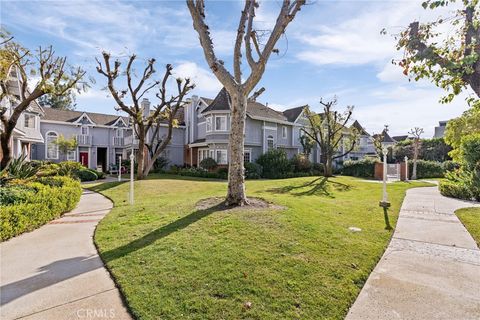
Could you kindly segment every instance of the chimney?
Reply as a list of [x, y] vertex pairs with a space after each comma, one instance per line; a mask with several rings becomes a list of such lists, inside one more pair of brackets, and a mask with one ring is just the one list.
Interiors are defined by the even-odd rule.
[[148, 98], [143, 98], [143, 100], [141, 102], [141, 108], [143, 109], [143, 113], [144, 117], [148, 117], [150, 113], [150, 100], [149, 102]]

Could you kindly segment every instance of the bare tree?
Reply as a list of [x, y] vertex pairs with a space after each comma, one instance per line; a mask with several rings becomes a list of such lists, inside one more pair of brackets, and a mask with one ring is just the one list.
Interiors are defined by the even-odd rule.
[[305, 114], [309, 122], [309, 127], [303, 129], [304, 133], [316, 142], [320, 148], [321, 156], [321, 161], [324, 166], [324, 174], [327, 178], [333, 175], [333, 161], [344, 156], [353, 151], [356, 145], [358, 137], [358, 131], [354, 128], [348, 128], [347, 125], [351, 117], [353, 111], [353, 107], [347, 107], [346, 111], [342, 113], [332, 110], [338, 101], [334, 99], [328, 102], [319, 101], [324, 108], [324, 112], [320, 114], [310, 111], [307, 107]]
[[[128, 60], [125, 70], [126, 84], [126, 89], [117, 90], [115, 81], [123, 75], [121, 68], [122, 62], [117, 59], [111, 65], [111, 56], [108, 52], [103, 52], [103, 63], [97, 59], [97, 71], [107, 78], [107, 87], [112, 96], [117, 104], [118, 109], [128, 114], [131, 118], [133, 122], [133, 127], [139, 141], [139, 151], [137, 155], [137, 179], [143, 179], [150, 171], [155, 161], [168, 145], [171, 139], [174, 126], [176, 125], [176, 116], [179, 109], [184, 106], [184, 99], [187, 93], [195, 87], [189, 79], [176, 78], [177, 90], [175, 95], [167, 96], [167, 84], [172, 75], [173, 68], [171, 64], [166, 65], [165, 73], [161, 81], [152, 79], [155, 72], [155, 59], [149, 59], [146, 64], [136, 84], [134, 84], [135, 78], [134, 66], [137, 58], [136, 55], [131, 55]], [[158, 136], [158, 131], [163, 121], [166, 121], [168, 126], [166, 137], [162, 140], [151, 155], [150, 159], [145, 160], [145, 151], [147, 134], [151, 128], [155, 131], [153, 135], [154, 138]], [[158, 104], [154, 106], [152, 112], [145, 112], [144, 108], [141, 103], [141, 99], [155, 88], [159, 89], [155, 96], [160, 100]], [[128, 102], [124, 101], [127, 99], [131, 100]]]
[[[283, 0], [277, 20], [266, 42], [262, 45], [254, 25], [255, 12], [259, 5], [257, 0], [246, 0], [239, 21], [233, 53], [233, 75], [224, 67], [224, 62], [218, 59], [215, 52], [208, 25], [205, 20], [205, 7], [204, 0], [187, 0], [187, 5], [191, 15], [194, 29], [197, 31], [206, 60], [213, 73], [226, 89], [230, 96], [232, 105], [231, 116], [231, 127], [229, 139], [229, 151], [230, 157], [229, 161], [228, 190], [226, 201], [226, 205], [236, 205], [240, 206], [248, 204], [245, 191], [244, 160], [244, 133], [247, 103], [248, 97], [260, 80], [264, 72], [268, 60], [272, 52], [278, 52], [275, 46], [289, 24], [295, 17], [305, 3], [305, 0]], [[242, 49], [243, 47], [250, 70], [250, 75], [242, 77]], [[254, 94], [255, 99], [259, 94]]]
[[[40, 47], [36, 52], [32, 52], [10, 39], [1, 43], [0, 52], [1, 61], [0, 68], [0, 120], [3, 126], [0, 136], [0, 141], [2, 158], [0, 162], [0, 168], [5, 168], [12, 159], [10, 142], [13, 131], [20, 117], [33, 101], [47, 94], [54, 96], [61, 96], [73, 89], [79, 91], [86, 88], [87, 84], [80, 82], [86, 73], [81, 67], [73, 68], [68, 65], [66, 57], [58, 57], [51, 46], [44, 48]], [[29, 89], [32, 74], [40, 79], [32, 86], [33, 90]]]
[[415, 127], [409, 131], [409, 134], [413, 136], [413, 145], [414, 149], [413, 156], [413, 166], [411, 179], [413, 180], [417, 179], [417, 161], [421, 145], [421, 136], [424, 132], [423, 128], [417, 127]]

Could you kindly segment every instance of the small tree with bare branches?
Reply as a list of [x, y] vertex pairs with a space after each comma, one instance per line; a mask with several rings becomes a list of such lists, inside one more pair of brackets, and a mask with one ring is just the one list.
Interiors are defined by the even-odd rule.
[[[255, 12], [259, 6], [258, 0], [246, 0], [239, 21], [233, 53], [233, 75], [226, 69], [223, 62], [217, 58], [206, 20], [204, 0], [187, 0], [187, 5], [191, 15], [194, 29], [197, 31], [206, 60], [211, 70], [226, 89], [231, 98], [231, 127], [229, 139], [229, 156], [228, 191], [225, 204], [242, 206], [248, 203], [245, 192], [244, 157], [244, 133], [247, 103], [248, 97], [260, 80], [264, 72], [268, 60], [272, 52], [278, 52], [275, 46], [289, 24], [295, 17], [305, 3], [305, 0], [283, 0], [277, 20], [266, 42], [263, 46], [254, 25]], [[244, 50], [250, 71], [249, 75], [242, 77], [242, 48]], [[257, 92], [252, 99], [257, 97], [259, 93]]]
[[424, 132], [423, 128], [417, 127], [415, 127], [409, 131], [409, 134], [413, 136], [413, 145], [414, 149], [413, 156], [413, 166], [411, 179], [413, 180], [417, 179], [417, 162], [421, 145], [421, 136]]
[[309, 126], [302, 129], [304, 133], [316, 142], [320, 148], [321, 156], [321, 161], [324, 166], [324, 174], [327, 178], [333, 175], [333, 160], [341, 158], [353, 151], [356, 145], [358, 138], [358, 131], [354, 128], [348, 128], [347, 124], [351, 118], [353, 111], [353, 106], [347, 107], [346, 111], [342, 113], [332, 109], [337, 103], [336, 97], [332, 101], [326, 102], [320, 100], [320, 104], [324, 107], [324, 112], [320, 114], [313, 112], [308, 108], [304, 111], [309, 122]]
[[[189, 78], [185, 79], [177, 78], [176, 83], [177, 90], [175, 94], [167, 98], [167, 84], [172, 75], [173, 68], [171, 64], [166, 65], [166, 69], [162, 80], [151, 79], [155, 73], [155, 59], [149, 59], [140, 76], [136, 84], [133, 83], [136, 79], [134, 69], [137, 59], [136, 55], [131, 55], [128, 60], [123, 74], [121, 68], [122, 62], [116, 58], [112, 66], [111, 55], [106, 52], [102, 52], [103, 62], [97, 59], [97, 71], [107, 78], [107, 88], [117, 104], [117, 109], [122, 111], [128, 114], [133, 122], [133, 127], [136, 135], [139, 141], [139, 151], [137, 155], [137, 179], [143, 179], [150, 171], [155, 161], [166, 148], [170, 142], [174, 128], [177, 124], [176, 117], [178, 110], [184, 106], [186, 94], [195, 87]], [[155, 96], [159, 99], [158, 104], [153, 106], [152, 112], [146, 113], [141, 103], [141, 98], [156, 88], [158, 91]], [[153, 131], [151, 145], [157, 143], [154, 149], [155, 151], [150, 154], [150, 159], [145, 159], [145, 150], [147, 143], [147, 133], [152, 129]], [[162, 122], [166, 122], [168, 127], [166, 136], [162, 139], [156, 139]], [[124, 75], [126, 78], [126, 89], [117, 89], [115, 81]], [[125, 101], [129, 98], [129, 102]]]
[[[61, 96], [72, 90], [86, 90], [87, 84], [81, 81], [86, 72], [81, 67], [73, 68], [67, 64], [67, 58], [56, 56], [55, 52], [51, 46], [44, 48], [40, 47], [37, 51], [33, 52], [14, 41], [2, 29], [2, 41], [0, 49], [0, 119], [2, 126], [0, 134], [0, 141], [2, 158], [0, 162], [0, 168], [5, 168], [12, 159], [10, 142], [13, 131], [20, 117], [28, 108], [32, 102], [46, 94], [54, 96]], [[32, 75], [39, 78], [36, 84], [30, 83]], [[29, 90], [29, 84], [33, 89]]]

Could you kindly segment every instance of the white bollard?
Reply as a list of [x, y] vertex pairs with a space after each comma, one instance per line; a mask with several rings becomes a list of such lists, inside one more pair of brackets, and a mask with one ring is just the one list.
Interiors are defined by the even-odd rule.
[[134, 203], [134, 157], [133, 150], [130, 156], [131, 165], [130, 166], [130, 188], [129, 201], [130, 205], [133, 205]]
[[119, 159], [118, 172], [118, 182], [121, 182], [121, 168], [122, 158], [120, 155]]
[[407, 178], [409, 177], [408, 170], [409, 166], [408, 168], [408, 158], [406, 155], [404, 159], [405, 163], [405, 181], [406, 181], [410, 180]]

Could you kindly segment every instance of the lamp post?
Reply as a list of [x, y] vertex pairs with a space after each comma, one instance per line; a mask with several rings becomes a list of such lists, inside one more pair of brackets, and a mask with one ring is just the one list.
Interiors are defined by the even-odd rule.
[[387, 158], [388, 150], [385, 146], [382, 150], [383, 156], [383, 194], [382, 201], [380, 201], [380, 207], [386, 208], [390, 207], [390, 203], [388, 201], [388, 196], [386, 187], [387, 177]]
[[134, 155], [133, 150], [132, 148], [132, 152], [130, 155], [130, 187], [129, 200], [129, 204], [132, 205], [134, 204], [134, 157], [135, 159]]
[[122, 158], [120, 155], [119, 159], [118, 172], [118, 182], [121, 182], [121, 168]]
[[408, 170], [408, 157], [406, 156], [404, 157], [405, 167], [405, 181], [406, 181], [410, 180], [408, 179], [409, 175]]

